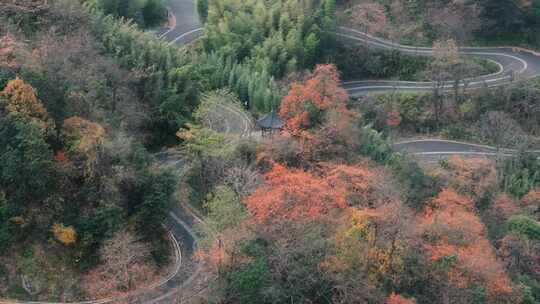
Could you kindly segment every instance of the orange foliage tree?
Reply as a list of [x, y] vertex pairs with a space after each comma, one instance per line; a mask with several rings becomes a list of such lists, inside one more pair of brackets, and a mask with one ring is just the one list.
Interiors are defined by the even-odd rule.
[[133, 290], [143, 288], [156, 279], [157, 270], [149, 263], [147, 259], [151, 251], [147, 244], [141, 242], [133, 233], [126, 230], [122, 230], [115, 233], [112, 238], [104, 242], [100, 251], [100, 259], [102, 263], [92, 270], [86, 275], [83, 283], [85, 289], [89, 295], [95, 298], [126, 294]]
[[540, 203], [540, 188], [533, 188], [521, 199], [523, 200], [521, 200], [524, 205], [535, 205], [533, 204], [539, 205]]
[[512, 286], [502, 264], [498, 261], [486, 235], [486, 230], [483, 224], [475, 212], [473, 202], [469, 197], [458, 194], [455, 190], [447, 188], [442, 190], [431, 202], [419, 219], [418, 230], [423, 240], [428, 259], [435, 269], [446, 269], [434, 276], [444, 282], [443, 296], [447, 297], [455, 290], [452, 296], [461, 295], [465, 298], [466, 294], [458, 291], [477, 285], [484, 286], [490, 303], [508, 302], [513, 296]]
[[529, 191], [529, 193], [524, 196], [521, 201], [523, 208], [527, 211], [532, 214], [536, 213], [538, 217], [539, 215], [540, 217], [540, 188], [534, 188]]
[[25, 46], [22, 42], [18, 41], [12, 35], [8, 34], [0, 38], [0, 65], [9, 68], [20, 68], [23, 62], [28, 59], [29, 53], [25, 50]]
[[364, 206], [370, 205], [374, 203], [377, 189], [375, 187], [380, 179], [373, 171], [364, 166], [352, 166], [336, 164], [323, 164], [321, 169], [325, 174], [326, 182], [339, 193], [345, 193], [347, 205], [351, 206], [355, 206], [359, 205]]
[[334, 65], [318, 65], [309, 79], [304, 84], [293, 83], [288, 95], [283, 100], [280, 110], [280, 115], [285, 122], [285, 128], [286, 134], [292, 135], [292, 139], [300, 141], [298, 154], [301, 159], [306, 159], [312, 162], [327, 159], [346, 158], [358, 144], [359, 136], [357, 119], [359, 115], [347, 109], [348, 94], [341, 86], [337, 70]]
[[393, 293], [385, 300], [385, 304], [415, 304], [416, 302], [416, 301], [409, 299], [403, 297], [403, 296]]
[[8, 112], [13, 115], [27, 119], [39, 126], [42, 130], [47, 131], [54, 126], [54, 122], [50, 118], [44, 106], [38, 99], [35, 89], [30, 85], [26, 83], [20, 78], [16, 78], [16, 79], [9, 81], [4, 90], [0, 93], [0, 97], [3, 97], [6, 101], [5, 105]]
[[540, 242], [534, 241], [515, 233], [510, 233], [500, 240], [499, 241], [498, 255], [506, 266], [509, 273], [516, 277], [523, 274], [526, 274], [532, 278], [540, 279]]
[[334, 160], [343, 159], [347, 160], [356, 156], [356, 151], [359, 144], [359, 133], [358, 122], [354, 118], [358, 117], [349, 111], [332, 109], [328, 112], [324, 123], [313, 135], [303, 150], [304, 154], [310, 153], [306, 155], [311, 157], [315, 161]]
[[388, 22], [386, 12], [384, 5], [377, 3], [370, 2], [368, 3], [361, 3], [357, 5], [352, 8], [352, 17], [353, 25], [359, 27], [362, 31], [373, 34], [378, 33], [383, 33], [387, 30]]
[[388, 111], [386, 122], [387, 125], [391, 127], [397, 127], [401, 124], [402, 120], [402, 118], [400, 112], [396, 110], [394, 110], [389, 112]]
[[430, 174], [436, 176], [439, 180], [443, 182], [443, 187], [451, 187], [461, 194], [466, 195], [476, 201], [482, 198], [487, 192], [491, 192], [498, 184], [495, 162], [489, 159], [479, 157], [465, 158], [461, 156], [452, 156], [448, 159], [447, 166], [439, 166], [430, 171]]
[[217, 274], [221, 268], [233, 265], [237, 263], [242, 262], [243, 258], [238, 252], [238, 245], [251, 239], [254, 237], [252, 230], [249, 227], [249, 221], [241, 221], [236, 227], [227, 229], [217, 234], [209, 244], [204, 244], [199, 249], [195, 251], [193, 255], [196, 260], [200, 262], [204, 269], [210, 273]]
[[296, 83], [292, 85], [288, 95], [284, 98], [280, 110], [280, 116], [286, 121], [286, 129], [294, 135], [304, 135], [305, 131], [318, 125], [323, 121], [325, 112], [331, 109], [335, 109], [343, 113], [347, 112], [346, 103], [348, 96], [345, 90], [341, 87], [337, 69], [334, 65], [317, 65], [312, 77], [303, 84]]
[[514, 215], [521, 213], [521, 211], [517, 203], [511, 197], [506, 194], [499, 194], [493, 201], [490, 205], [487, 211], [487, 222], [488, 227], [498, 227], [502, 228], [505, 221]]
[[296, 219], [303, 218], [318, 218], [336, 208], [346, 208], [351, 202], [351, 196], [356, 201], [363, 199], [369, 199], [374, 190], [371, 182], [376, 179], [374, 174], [366, 168], [331, 164], [324, 164], [323, 172], [319, 174], [298, 169], [291, 169], [279, 164], [274, 164], [273, 168], [265, 176], [265, 183], [244, 201], [249, 209], [258, 220], [262, 221], [274, 218]]
[[470, 196], [474, 199], [479, 199], [488, 191], [497, 184], [497, 174], [494, 162], [491, 160], [484, 158], [465, 158], [458, 156], [452, 156], [449, 160], [450, 184], [460, 192]]
[[337, 208], [345, 208], [347, 206], [344, 194], [337, 191], [324, 179], [308, 172], [297, 169], [289, 169], [279, 164], [275, 164], [271, 171], [265, 175], [265, 184], [257, 189], [251, 196], [247, 197], [245, 201], [248, 208], [258, 220], [262, 221], [274, 218], [298, 219], [307, 217], [312, 218], [318, 218], [332, 209]]

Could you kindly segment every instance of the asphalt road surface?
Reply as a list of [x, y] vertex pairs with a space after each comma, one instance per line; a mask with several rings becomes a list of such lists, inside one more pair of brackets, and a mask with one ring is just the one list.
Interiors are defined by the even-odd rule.
[[[461, 88], [465, 86], [469, 89], [474, 89], [498, 86], [511, 82], [518, 78], [529, 78], [540, 74], [540, 54], [519, 48], [507, 47], [465, 47], [460, 49], [460, 53], [466, 56], [471, 56], [489, 60], [497, 64], [499, 68], [498, 72], [463, 80], [458, 84]], [[203, 31], [197, 14], [194, 0], [169, 0], [170, 11], [176, 18], [176, 25], [172, 28], [158, 32], [159, 36], [168, 41], [176, 43], [187, 43], [196, 39], [202, 35]], [[360, 81], [350, 81], [343, 84], [350, 96], [359, 96], [369, 94], [392, 91], [401, 91], [420, 92], [433, 90], [434, 84], [430, 82], [419, 82], [376, 80], [364, 80]], [[374, 48], [399, 51], [410, 55], [429, 56], [433, 55], [433, 49], [426, 47], [416, 47], [397, 44], [387, 40], [372, 36], [357, 30], [340, 26], [335, 34], [340, 38], [350, 43], [362, 44]], [[443, 90], [453, 90], [456, 84], [452, 82], [448, 82], [443, 85]]]
[[[476, 77], [464, 80], [459, 83], [460, 87], [466, 86], [469, 89], [475, 89], [498, 86], [506, 84], [518, 78], [528, 78], [536, 76], [540, 74], [540, 54], [535, 52], [519, 48], [507, 47], [465, 47], [460, 49], [460, 55], [476, 57], [494, 62], [499, 66], [499, 70], [495, 73]], [[344, 85], [351, 97], [381, 92], [396, 91], [408, 91], [413, 92], [432, 91], [435, 83], [428, 82], [392, 81], [384, 80], [365, 80], [361, 81], [353, 81], [345, 82]], [[377, 49], [396, 50], [405, 54], [421, 56], [433, 56], [433, 48], [407, 46], [394, 43], [387, 40], [375, 37], [350, 28], [341, 27], [337, 30], [336, 35], [343, 40], [352, 43], [364, 45]], [[443, 90], [453, 90], [455, 86], [455, 82], [446, 82], [443, 86]]]
[[[528, 78], [540, 74], [540, 54], [520, 49], [509, 47], [490, 47], [488, 48], [461, 48], [460, 53], [467, 56], [474, 56], [495, 62], [499, 68], [498, 72], [465, 80], [457, 85], [473, 89], [498, 86], [506, 84], [518, 78]], [[452, 141], [431, 139], [432, 140], [415, 140], [397, 143], [393, 145], [394, 150], [422, 157], [431, 158], [458, 154], [465, 155], [487, 156], [502, 155], [512, 155], [516, 151], [508, 150], [499, 150], [492, 147]], [[158, 36], [172, 43], [185, 44], [199, 38], [203, 33], [196, 11], [194, 0], [169, 0], [169, 7], [171, 12], [176, 18], [175, 27], [159, 32]], [[394, 91], [410, 91], [417, 92], [433, 90], [433, 82], [414, 82], [375, 80], [347, 82], [343, 84], [350, 96], [359, 96], [372, 93]], [[336, 33], [337, 36], [352, 43], [367, 45], [374, 48], [387, 49], [394, 49], [407, 54], [422, 56], [431, 56], [433, 52], [432, 48], [406, 46], [395, 44], [389, 41], [368, 35], [356, 30], [347, 28], [339, 28]], [[171, 212], [171, 216], [176, 224], [177, 230], [184, 231], [177, 234], [179, 238], [183, 238], [188, 248], [196, 248], [196, 240], [191, 232], [191, 224], [198, 219], [193, 216], [186, 215], [184, 211], [176, 209]], [[229, 127], [236, 125], [246, 126], [252, 122], [241, 122], [247, 118], [237, 115], [228, 117], [233, 120], [224, 122], [224, 130], [242, 129]], [[163, 164], [172, 166], [180, 170], [184, 167], [180, 158], [166, 154], [161, 155]], [[196, 270], [182, 283], [185, 287], [196, 275]], [[450, 90], [454, 89], [455, 83], [449, 82], [444, 84], [443, 89]], [[170, 296], [177, 289], [172, 290], [156, 299], [160, 301]]]
[[[175, 239], [181, 243], [181, 260], [177, 268], [162, 281], [151, 289], [135, 292], [129, 300], [136, 303], [170, 303], [177, 293], [181, 293], [184, 286], [192, 289], [198, 273], [198, 266], [190, 258], [191, 254], [196, 247], [196, 237], [192, 231], [193, 224], [201, 221], [194, 213], [177, 206], [171, 210], [170, 215], [165, 224], [170, 230]], [[529, 51], [509, 47], [491, 48], [461, 48], [461, 53], [468, 56], [475, 56], [496, 62], [499, 67], [499, 71], [493, 74], [481, 76], [466, 80], [468, 88], [491, 87], [507, 83], [518, 77], [531, 77], [540, 74], [540, 55]], [[156, 34], [161, 38], [172, 43], [183, 44], [188, 43], [200, 37], [203, 32], [196, 12], [195, 1], [191, 0], [169, 0], [168, 4], [170, 12], [175, 20], [173, 28], [158, 30]], [[393, 148], [399, 151], [415, 155], [451, 155], [455, 154], [488, 156], [496, 154], [512, 154], [512, 150], [500, 151], [491, 147], [451, 141], [439, 140], [415, 140], [393, 144]], [[344, 86], [352, 97], [372, 93], [394, 91], [427, 91], [433, 89], [433, 84], [429, 82], [413, 82], [374, 80], [345, 82]], [[432, 56], [432, 48], [406, 46], [395, 44], [386, 40], [370, 36], [356, 30], [347, 28], [339, 28], [335, 35], [352, 43], [357, 43], [380, 49], [395, 49], [404, 53], [422, 56]], [[184, 157], [174, 152], [167, 151], [154, 155], [162, 166], [171, 168], [181, 174], [185, 168]], [[126, 301], [126, 298], [112, 298], [92, 301], [81, 302], [78, 304], [101, 304]], [[1, 303], [53, 304], [44, 302], [16, 302], [0, 300]], [[226, 123], [227, 129], [231, 129], [230, 125], [247, 125], [252, 122], [237, 122]], [[448, 83], [445, 87], [449, 90], [453, 88], [454, 83]], [[234, 119], [238, 120], [247, 119], [238, 114]]]
[[201, 24], [198, 17], [194, 0], [168, 0], [168, 8], [170, 12], [174, 17], [175, 21], [174, 27], [167, 29], [162, 29], [158, 32], [158, 36], [163, 39], [172, 42], [182, 44], [190, 42], [199, 37], [202, 33]]

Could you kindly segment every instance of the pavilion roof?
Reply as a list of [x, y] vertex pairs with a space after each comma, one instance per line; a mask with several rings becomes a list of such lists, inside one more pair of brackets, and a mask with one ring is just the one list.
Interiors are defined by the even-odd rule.
[[257, 121], [257, 123], [260, 127], [268, 129], [281, 129], [285, 124], [277, 114], [275, 111], [271, 111], [271, 112], [264, 115], [260, 118]]

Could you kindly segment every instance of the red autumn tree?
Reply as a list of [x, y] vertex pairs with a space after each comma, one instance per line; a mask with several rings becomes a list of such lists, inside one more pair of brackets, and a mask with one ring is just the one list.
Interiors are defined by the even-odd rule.
[[286, 121], [286, 129], [294, 135], [302, 135], [307, 130], [319, 125], [324, 119], [324, 115], [328, 110], [333, 109], [343, 112], [347, 112], [346, 103], [348, 96], [345, 90], [341, 87], [337, 69], [334, 65], [317, 65], [313, 73], [312, 77], [303, 84], [296, 83], [292, 85], [288, 95], [283, 100], [280, 111], [280, 116]]
[[451, 185], [461, 193], [471, 196], [474, 200], [478, 200], [498, 182], [497, 178], [497, 174], [494, 161], [484, 158], [464, 158], [460, 156], [452, 156], [449, 160], [449, 180]]
[[521, 201], [525, 206], [532, 205], [540, 205], [540, 188], [533, 188], [523, 197]]
[[385, 300], [385, 304], [415, 304], [416, 302], [416, 301], [405, 298], [403, 296], [393, 293]]
[[487, 217], [485, 220], [488, 226], [502, 226], [507, 219], [514, 215], [520, 214], [521, 212], [517, 202], [512, 199], [509, 195], [505, 194], [500, 194], [493, 200], [488, 209], [486, 213]]
[[357, 121], [354, 119], [358, 116], [349, 111], [332, 109], [325, 114], [325, 123], [313, 133], [313, 135], [304, 147], [304, 156], [309, 156], [316, 161], [345, 159], [345, 160], [353, 158], [359, 145], [359, 130]]
[[352, 8], [352, 25], [356, 27], [365, 32], [372, 34], [379, 33], [383, 33], [387, 30], [388, 22], [385, 6], [378, 3], [369, 2], [367, 3], [361, 3], [357, 5]]
[[265, 175], [265, 183], [245, 200], [246, 205], [259, 221], [282, 218], [289, 219], [312, 218], [318, 218], [336, 208], [346, 208], [351, 202], [351, 197], [354, 197], [354, 201], [369, 200], [370, 194], [374, 192], [372, 183], [375, 179], [375, 174], [363, 167], [328, 164], [323, 165], [324, 172], [318, 173], [309, 172], [298, 169], [291, 169], [279, 164], [274, 164], [272, 170]]
[[323, 169], [326, 173], [326, 180], [330, 185], [331, 187], [340, 193], [346, 193], [346, 198], [348, 206], [357, 205], [367, 206], [373, 204], [375, 191], [374, 184], [378, 184], [376, 181], [380, 180], [374, 172], [363, 166], [354, 166], [329, 164], [327, 165], [323, 165]]
[[210, 243], [202, 245], [199, 249], [194, 252], [194, 257], [201, 265], [205, 271], [213, 274], [217, 274], [220, 268], [234, 265], [241, 262], [245, 259], [238, 251], [238, 245], [253, 238], [253, 232], [250, 228], [250, 221], [242, 221], [235, 227], [226, 229], [216, 234], [212, 241]]
[[526, 211], [531, 214], [536, 214], [538, 220], [540, 220], [540, 188], [534, 188], [529, 191], [529, 193], [524, 196], [521, 201], [522, 206], [525, 210]]
[[258, 220], [263, 221], [272, 218], [285, 218], [290, 219], [307, 218], [318, 218], [325, 214], [330, 210], [336, 208], [344, 208], [347, 206], [345, 196], [331, 187], [324, 179], [302, 170], [296, 169], [289, 169], [279, 164], [275, 164], [272, 170], [265, 175], [265, 184], [257, 189], [253, 194], [246, 199], [246, 205]]
[[[477, 285], [484, 286], [490, 303], [507, 303], [513, 296], [512, 286], [503, 266], [496, 257], [493, 249], [487, 237], [487, 232], [482, 222], [475, 213], [474, 206], [471, 199], [458, 193], [452, 189], [445, 189], [434, 198], [419, 219], [418, 229], [424, 242], [424, 246], [429, 261], [437, 269], [433, 275], [435, 280], [442, 283], [443, 297], [454, 297], [458, 295], [466, 296], [461, 290]], [[440, 263], [447, 265], [446, 270], [441, 272]]]
[[4, 66], [10, 68], [14, 68], [19, 66], [20, 64], [19, 60], [17, 60], [17, 51], [20, 45], [11, 35], [7, 35], [0, 38], [0, 66]]
[[285, 132], [291, 135], [293, 140], [299, 140], [298, 153], [300, 159], [309, 162], [340, 158], [347, 159], [351, 152], [357, 147], [359, 138], [358, 131], [358, 125], [355, 120], [359, 115], [347, 109], [347, 103], [348, 97], [346, 91], [341, 87], [337, 70], [334, 65], [318, 65], [309, 79], [302, 84], [294, 83], [288, 94], [283, 100], [280, 110], [280, 115], [285, 122]]
[[527, 274], [528, 276], [537, 280], [540, 279], [540, 242], [536, 241], [532, 241], [528, 238], [515, 233], [510, 233], [499, 241], [498, 256], [506, 266], [509, 273], [516, 277], [523, 274]]
[[401, 123], [402, 119], [401, 115], [399, 111], [394, 110], [387, 113], [387, 115], [386, 124], [391, 127], [398, 127]]
[[140, 289], [148, 285], [156, 279], [157, 270], [148, 262], [147, 258], [151, 252], [149, 247], [138, 239], [136, 235], [129, 231], [124, 230], [115, 233], [111, 239], [105, 241], [99, 252], [102, 263], [87, 274], [83, 283], [86, 291], [94, 298], [125, 294], [133, 290]]

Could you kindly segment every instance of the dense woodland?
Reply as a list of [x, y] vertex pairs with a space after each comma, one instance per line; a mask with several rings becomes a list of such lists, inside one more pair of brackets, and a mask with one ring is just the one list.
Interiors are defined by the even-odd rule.
[[109, 14], [118, 18], [123, 18], [132, 20], [142, 27], [150, 27], [159, 25], [160, 23], [164, 23], [167, 19], [167, 13], [164, 0], [139, 0], [135, 1], [125, 0], [88, 0], [88, 3], [91, 3], [101, 9], [105, 14]]
[[453, 38], [460, 42], [477, 43], [497, 45], [527, 45], [535, 47], [539, 47], [540, 39], [536, 32], [539, 25], [539, 9], [540, 5], [537, 1], [497, 0], [452, 1], [424, 0], [402, 1], [398, 0], [343, 0], [337, 2], [344, 6], [339, 16], [342, 22], [360, 27], [367, 31], [379, 34], [390, 38], [396, 41], [406, 42], [410, 44], [431, 44], [432, 41], [445, 37]]
[[[135, 136], [148, 119], [142, 99], [136, 88], [138, 77], [134, 72], [122, 68], [113, 58], [104, 56], [103, 47], [89, 30], [90, 19], [80, 6], [63, 2], [48, 3], [28, 2], [10, 11], [3, 9], [0, 49], [1, 62], [0, 93], [0, 131], [2, 142], [0, 157], [0, 224], [0, 293], [4, 297], [67, 300], [108, 295], [144, 285], [167, 266], [169, 257], [168, 239], [161, 224], [167, 211], [170, 196], [175, 188], [175, 176], [154, 168], [147, 150]], [[138, 248], [140, 252], [128, 266], [126, 277], [124, 267], [116, 261], [116, 255], [127, 255]], [[18, 28], [16, 21], [31, 16], [34, 24]], [[31, 282], [24, 288], [22, 279]], [[141, 269], [149, 274], [141, 277]]]
[[[539, 1], [495, 0], [457, 1], [423, 0], [307, 0], [198, 0], [196, 6], [205, 29], [201, 41], [181, 47], [160, 40], [148, 30], [167, 22], [166, 3], [157, 0], [131, 1], [10, 0], [0, 3], [0, 298], [26, 300], [73, 301], [119, 295], [148, 286], [169, 271], [172, 257], [164, 223], [170, 208], [184, 203], [204, 218], [194, 228], [199, 238], [197, 251], [189, 258], [200, 264], [200, 276], [207, 278], [199, 303], [524, 303], [540, 303], [540, 159], [528, 150], [540, 147], [540, 80], [515, 78], [509, 85], [473, 91], [458, 87], [443, 94], [441, 84], [495, 71], [489, 62], [459, 56], [459, 45], [512, 44], [539, 50], [540, 8]], [[435, 162], [425, 162], [391, 150], [393, 141], [414, 137], [440, 137], [521, 150], [515, 157], [452, 157]], [[432, 58], [410, 56], [346, 44], [331, 33], [342, 24], [407, 44], [434, 46]], [[420, 94], [394, 92], [351, 99], [342, 87], [342, 79], [367, 79], [434, 80], [433, 90]], [[224, 106], [250, 118], [275, 109], [285, 124], [283, 131], [268, 138], [220, 133], [222, 122], [239, 118], [227, 116]], [[154, 152], [169, 148], [182, 157], [182, 171], [165, 170]]]

